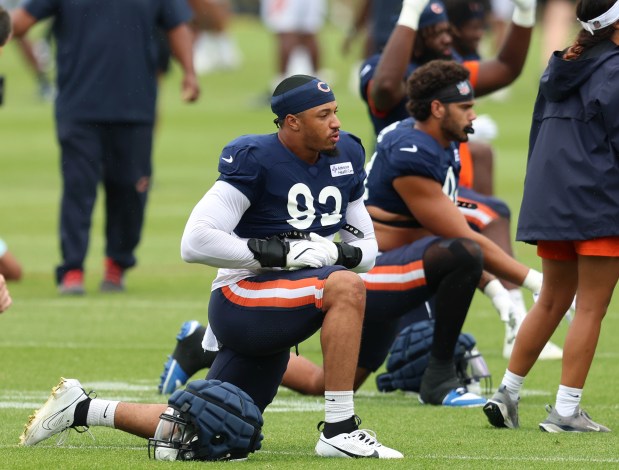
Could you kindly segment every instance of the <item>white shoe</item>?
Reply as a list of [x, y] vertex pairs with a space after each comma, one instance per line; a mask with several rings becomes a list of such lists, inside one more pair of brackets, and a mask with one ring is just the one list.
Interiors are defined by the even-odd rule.
[[30, 417], [20, 438], [20, 444], [24, 446], [31, 446], [52, 436], [62, 432], [73, 426], [76, 405], [89, 397], [78, 380], [61, 378], [60, 383], [52, 389], [52, 392], [45, 404], [32, 415]]
[[[524, 315], [519, 315], [511, 321], [505, 324], [505, 333], [503, 351], [503, 358], [509, 359], [512, 353], [517, 333], [524, 319]], [[557, 360], [562, 358], [562, 348], [549, 341], [544, 347], [539, 356], [538, 360]]]
[[403, 454], [396, 450], [386, 447], [379, 443], [374, 432], [369, 430], [361, 429], [348, 433], [342, 433], [330, 438], [326, 438], [322, 432], [315, 448], [316, 454], [323, 457], [364, 458], [380, 458], [384, 459], [397, 458], [403, 458]]
[[538, 358], [540, 360], [558, 360], [562, 359], [562, 355], [563, 351], [561, 347], [549, 341], [544, 347], [540, 354]]
[[[540, 354], [538, 358], [540, 360], [557, 360], [562, 359], [562, 348], [553, 343], [549, 341], [544, 347]], [[515, 339], [514, 337], [510, 342], [508, 337], [506, 336], [504, 343], [503, 350], [503, 358], [509, 359], [513, 350]]]

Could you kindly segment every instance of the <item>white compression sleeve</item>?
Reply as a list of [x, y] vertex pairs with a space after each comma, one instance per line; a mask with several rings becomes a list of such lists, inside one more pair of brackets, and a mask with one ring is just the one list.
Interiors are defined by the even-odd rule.
[[181, 242], [181, 256], [186, 262], [206, 264], [211, 266], [238, 269], [243, 268], [252, 269], [261, 268], [259, 263], [247, 246], [247, 241], [231, 234], [250, 204], [249, 200], [237, 189], [225, 182], [217, 181], [193, 209], [185, 228]]
[[345, 242], [362, 250], [363, 256], [359, 265], [351, 270], [358, 273], [369, 271], [374, 265], [376, 257], [378, 253], [378, 249], [372, 222], [363, 202], [363, 197], [349, 203], [346, 212], [346, 220], [347, 224], [359, 230], [364, 234], [362, 240], [352, 233], [345, 230], [339, 232], [341, 241]]

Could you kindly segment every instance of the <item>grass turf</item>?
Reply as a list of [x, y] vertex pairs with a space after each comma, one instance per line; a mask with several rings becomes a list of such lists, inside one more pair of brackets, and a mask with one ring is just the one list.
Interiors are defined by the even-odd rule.
[[[202, 76], [203, 95], [198, 104], [187, 106], [180, 101], [178, 68], [162, 81], [154, 159], [155, 174], [137, 268], [128, 274], [126, 294], [104, 295], [96, 292], [102, 271], [103, 248], [101, 198], [95, 211], [86, 274], [87, 295], [82, 298], [60, 298], [53, 283], [53, 267], [59, 260], [57, 225], [60, 188], [58, 157], [51, 106], [36, 100], [34, 80], [27, 72], [15, 46], [9, 44], [0, 59], [0, 73], [7, 77], [5, 103], [0, 112], [0, 234], [25, 267], [24, 281], [10, 285], [15, 305], [0, 318], [0, 418], [0, 446], [4, 468], [158, 468], [161, 464], [147, 459], [145, 441], [111, 429], [93, 428], [94, 441], [86, 434], [72, 436], [64, 447], [54, 446], [54, 438], [33, 448], [18, 447], [18, 437], [30, 413], [43, 403], [60, 376], [79, 378], [87, 390], [96, 389], [102, 398], [163, 403], [166, 399], [155, 392], [163, 362], [174, 346], [174, 336], [183, 320], [194, 318], [205, 322], [210, 283], [215, 270], [183, 263], [179, 256], [179, 240], [190, 209], [215, 180], [220, 147], [239, 134], [275, 131], [265, 99], [274, 66], [274, 39], [252, 18], [237, 18], [232, 29], [243, 51], [244, 61], [241, 70]], [[209, 464], [213, 466], [267, 468], [311, 466], [315, 468], [495, 468], [503, 465], [518, 468], [619, 468], [617, 432], [603, 435], [554, 435], [540, 433], [536, 424], [545, 418], [544, 403], [553, 403], [560, 376], [560, 361], [537, 363], [527, 380], [521, 405], [521, 431], [492, 430], [479, 409], [453, 410], [419, 405], [415, 397], [404, 393], [378, 394], [372, 376], [355, 397], [356, 410], [368, 428], [376, 430], [381, 441], [405, 453], [404, 461], [356, 461], [322, 460], [313, 456], [317, 422], [323, 418], [321, 398], [300, 396], [283, 388], [265, 416], [263, 449], [244, 463]], [[529, 124], [539, 71], [535, 44], [526, 68], [505, 101], [479, 100], [477, 112], [491, 114], [501, 130], [496, 142], [496, 193], [510, 204], [516, 220], [524, 175]], [[615, 333], [619, 333], [618, 304], [614, 301], [606, 318], [596, 356], [585, 391], [583, 406], [601, 423], [619, 429], [619, 408], [615, 394], [619, 379]], [[325, 65], [333, 74], [329, 82], [337, 95], [343, 128], [360, 136], [369, 152], [373, 146], [371, 127], [362, 102], [348, 86], [355, 55], [342, 57], [338, 49], [343, 36], [333, 23], [321, 35]], [[507, 363], [501, 356], [503, 328], [489, 301], [478, 293], [464, 329], [474, 335], [498, 385]], [[531, 247], [515, 244], [517, 257], [534, 267], [541, 267]], [[320, 362], [319, 345], [316, 336], [299, 347], [302, 353]], [[567, 327], [562, 324], [553, 340], [561, 344]], [[183, 463], [183, 468], [201, 468], [202, 463]]]

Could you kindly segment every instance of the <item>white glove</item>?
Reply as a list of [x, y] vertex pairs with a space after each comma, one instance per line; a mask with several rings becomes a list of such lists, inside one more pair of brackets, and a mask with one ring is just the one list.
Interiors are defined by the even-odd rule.
[[523, 27], [528, 28], [532, 28], [535, 24], [536, 0], [512, 0], [515, 7], [512, 18], [512, 22], [517, 25]]
[[336, 261], [338, 257], [338, 253], [336, 245], [332, 242], [314, 233], [310, 233], [310, 240], [288, 240], [289, 246], [289, 251], [286, 257], [286, 269], [291, 270], [296, 270], [309, 267], [316, 268], [333, 265]]
[[401, 12], [399, 18], [397, 22], [398, 25], [402, 25], [410, 28], [414, 30], [418, 30], [419, 19], [424, 9], [428, 3], [428, 0], [403, 0]]
[[514, 328], [516, 321], [516, 308], [507, 289], [504, 288], [498, 279], [493, 279], [483, 288], [483, 293], [491, 299], [493, 305], [499, 314], [501, 321], [508, 324]]

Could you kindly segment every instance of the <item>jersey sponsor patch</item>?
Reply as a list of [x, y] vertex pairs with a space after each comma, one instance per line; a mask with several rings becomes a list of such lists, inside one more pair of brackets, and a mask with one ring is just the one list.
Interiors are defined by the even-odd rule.
[[330, 165], [330, 168], [332, 177], [336, 177], [341, 176], [352, 174], [354, 173], [352, 163], [350, 162], [343, 163]]

